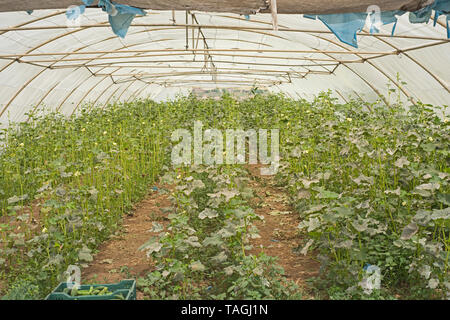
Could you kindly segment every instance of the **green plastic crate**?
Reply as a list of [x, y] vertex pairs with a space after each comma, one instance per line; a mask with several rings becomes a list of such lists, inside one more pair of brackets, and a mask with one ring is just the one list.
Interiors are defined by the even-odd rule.
[[121, 294], [125, 299], [123, 300], [136, 300], [136, 280], [122, 280], [121, 282], [114, 284], [106, 284], [84, 285], [80, 286], [79, 290], [88, 290], [92, 287], [107, 287], [112, 294], [99, 296], [95, 295], [91, 296], [78, 296], [74, 297], [63, 292], [64, 289], [67, 288], [67, 283], [65, 282], [60, 283], [46, 298], [45, 300], [109, 300], [116, 299], [116, 295]]

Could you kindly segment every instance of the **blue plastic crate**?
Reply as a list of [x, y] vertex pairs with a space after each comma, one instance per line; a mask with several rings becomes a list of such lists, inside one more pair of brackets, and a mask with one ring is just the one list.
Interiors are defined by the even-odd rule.
[[104, 284], [82, 285], [80, 286], [79, 290], [89, 290], [92, 286], [93, 288], [100, 287], [107, 287], [111, 294], [99, 296], [100, 295], [84, 296], [72, 296], [66, 293], [64, 293], [64, 289], [67, 288], [67, 283], [65, 282], [60, 283], [46, 298], [45, 300], [110, 300], [117, 299], [117, 295], [122, 295], [124, 298], [124, 300], [136, 300], [136, 280], [122, 280], [121, 282], [114, 284]]

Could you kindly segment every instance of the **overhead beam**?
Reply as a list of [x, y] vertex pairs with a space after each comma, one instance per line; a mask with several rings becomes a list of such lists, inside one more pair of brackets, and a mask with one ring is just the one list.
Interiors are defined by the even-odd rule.
[[[248, 69], [244, 71], [234, 70], [227, 72], [217, 72], [218, 75], [227, 74], [261, 75], [271, 76], [284, 75], [290, 74], [291, 75], [302, 75], [307, 73], [326, 74], [330, 74], [329, 72], [321, 71], [305, 71], [301, 72], [291, 71], [262, 70], [258, 71], [250, 69], [249, 71]], [[195, 75], [208, 75], [211, 73], [207, 71], [196, 70], [198, 71], [177, 72], [163, 73], [155, 73], [157, 74], [149, 73], [127, 73], [121, 74], [99, 73], [94, 73], [95, 76], [112, 76], [116, 77], [133, 76], [146, 76], [159, 77], [172, 76]]]
[[[204, 63], [203, 61], [181, 60], [173, 60], [145, 61], [139, 60], [131, 61], [125, 60], [127, 61], [120, 61], [108, 63], [94, 64], [84, 64], [81, 66], [90, 67], [102, 67], [106, 66], [115, 67], [119, 64], [124, 63], [143, 63], [148, 65], [158, 63], [174, 63], [193, 64]], [[215, 60], [216, 64], [228, 64], [243, 65], [247, 66], [252, 65], [262, 66], [281, 67], [289, 67], [296, 68], [305, 64], [294, 64], [272, 63], [263, 63], [253, 62], [237, 61]], [[60, 66], [54, 66], [53, 69], [70, 68], [78, 67], [75, 65], [64, 65]], [[330, 59], [326, 60], [332, 63], [338, 64], [340, 62]]]
[[[276, 80], [278, 81], [274, 81], [246, 80], [219, 80], [213, 81], [209, 80], [181, 79], [180, 80], [174, 81], [154, 81], [147, 83], [149, 84], [166, 85], [179, 84], [181, 83], [186, 84], [199, 83], [214, 84], [218, 83], [225, 84], [223, 83], [240, 84], [268, 84], [272, 85], [285, 83], [289, 83], [288, 81]], [[134, 80], [129, 80], [132, 81]]]
[[0, 57], [5, 58], [26, 57], [53, 56], [64, 55], [109, 54], [118, 54], [141, 53], [166, 52], [175, 52], [179, 53], [188, 52], [241, 52], [272, 53], [309, 53], [319, 53], [342, 54], [359, 54], [363, 55], [378, 54], [396, 54], [398, 50], [394, 51], [356, 51], [334, 50], [291, 50], [269, 49], [210, 49], [212, 48], [206, 49], [166, 49], [162, 48], [160, 49], [151, 49], [129, 50], [107, 50], [75, 52], [46, 52], [23, 54], [0, 54]]
[[[190, 55], [194, 53], [167, 53], [146, 55], [142, 55], [136, 56], [137, 55], [121, 56], [107, 56], [95, 57], [77, 58], [73, 58], [38, 60], [20, 60], [24, 62], [35, 63], [54, 63], [57, 61], [58, 63], [65, 62], [70, 62], [90, 60], [94, 59], [97, 60], [120, 60], [140, 58], [146, 58], [165, 57], [176, 56], [174, 57]], [[298, 57], [290, 56], [278, 56], [258, 55], [228, 54], [219, 53], [215, 53], [214, 56], [227, 57], [238, 57], [242, 58], [263, 59], [286, 60], [311, 61], [335, 61], [343, 63], [349, 63], [364, 62], [364, 59], [362, 58], [355, 60], [344, 60], [321, 58]], [[161, 62], [159, 61], [154, 59], [154, 62]]]
[[[141, 66], [125, 65], [116, 66], [118, 65], [101, 64], [97, 65], [92, 64], [88, 66], [91, 68], [109, 68], [130, 69], [183, 69], [189, 69], [198, 70], [198, 66], [176, 66], [176, 67], [168, 65]], [[240, 68], [236, 68], [218, 67], [217, 70], [236, 71], [245, 71], [264, 72], [268, 73], [272, 72], [277, 73], [284, 72], [282, 73], [290, 72], [294, 73], [298, 72], [300, 73], [306, 71], [297, 71], [291, 68], [286, 70], [284, 69], [256, 69]], [[334, 66], [334, 67], [339, 63], [327, 63], [323, 64], [305, 64], [295, 65], [295, 67], [311, 67]], [[69, 68], [76, 68], [82, 66], [84, 67], [85, 65], [73, 65]], [[63, 69], [66, 67], [59, 67], [55, 69]], [[284, 67], [289, 67], [288, 65]]]
[[[179, 24], [151, 24], [135, 23], [130, 25], [133, 27], [141, 27], [150, 28], [154, 27], [181, 28], [183, 29], [188, 28], [214, 29], [221, 30], [257, 31], [273, 31], [273, 29], [269, 27], [252, 27], [216, 25]], [[428, 37], [422, 36], [381, 34], [370, 34], [358, 32], [357, 35], [362, 36], [372, 37], [375, 35], [381, 37], [426, 40], [434, 40], [450, 42], [450, 39], [443, 37]], [[7, 31], [21, 31], [44, 30], [74, 29], [74, 27], [63, 25], [51, 25], [47, 26], [19, 27], [0, 28], [0, 32]], [[278, 31], [281, 32], [307, 33], [318, 34], [333, 34], [333, 32], [326, 30], [314, 30], [291, 28], [279, 28]], [[110, 28], [110, 26], [106, 24], [86, 24], [77, 28]]]
[[[309, 71], [301, 73], [288, 73], [288, 72], [276, 74], [266, 73], [261, 73], [229, 72], [218, 72], [214, 74], [217, 76], [222, 76], [227, 77], [232, 76], [236, 78], [258, 80], [271, 80], [263, 77], [270, 77], [275, 78], [275, 81], [279, 78], [285, 78], [289, 79], [289, 83], [293, 79], [300, 79], [305, 78], [308, 74], [327, 75], [331, 74], [330, 72], [320, 71]], [[126, 77], [131, 77], [130, 79], [116, 80], [115, 81], [116, 84], [120, 84], [137, 78], [142, 79], [158, 79], [162, 78], [173, 79], [174, 77], [187, 76], [189, 75], [194, 76], [207, 76], [211, 74], [207, 72], [187, 72], [185, 73], [179, 73], [157, 74], [128, 74], [124, 75], [106, 74], [100, 74], [97, 76], [111, 76], [115, 77], [119, 76]], [[246, 77], [248, 76], [254, 76], [252, 77]], [[215, 83], [215, 80], [211, 81]]]

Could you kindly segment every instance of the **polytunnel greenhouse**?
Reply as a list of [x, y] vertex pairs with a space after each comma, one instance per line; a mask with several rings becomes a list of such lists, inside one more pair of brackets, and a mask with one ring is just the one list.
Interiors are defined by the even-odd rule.
[[[450, 299], [450, 179], [449, 158], [450, 0], [251, 0], [247, 1], [61, 0], [0, 0], [0, 296], [4, 300], [443, 300]], [[263, 305], [251, 307], [222, 308], [229, 315], [268, 315]], [[190, 304], [174, 310], [178, 316], [202, 314]]]

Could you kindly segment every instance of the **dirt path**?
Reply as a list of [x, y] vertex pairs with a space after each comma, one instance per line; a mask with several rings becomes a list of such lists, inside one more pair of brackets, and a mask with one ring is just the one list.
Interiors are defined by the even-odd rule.
[[[142, 276], [153, 270], [153, 265], [151, 259], [147, 257], [145, 252], [137, 250], [153, 235], [149, 231], [153, 226], [153, 222], [157, 222], [164, 225], [169, 221], [165, 218], [168, 213], [163, 211], [172, 205], [168, 197], [170, 192], [164, 192], [165, 189], [157, 185], [158, 190], [152, 192], [142, 201], [138, 204], [132, 214], [125, 217], [123, 223], [123, 232], [118, 236], [114, 236], [109, 240], [100, 245], [99, 252], [95, 255], [94, 260], [89, 266], [82, 271], [82, 275], [83, 283], [113, 283], [125, 278], [132, 278]], [[143, 294], [137, 291], [137, 299], [142, 299]]]
[[274, 185], [273, 176], [261, 176], [260, 171], [261, 165], [250, 165], [248, 168], [251, 175], [251, 180], [249, 185], [254, 191], [255, 197], [252, 202], [255, 212], [260, 215], [264, 216], [264, 221], [255, 223], [261, 237], [252, 241], [254, 248], [251, 253], [265, 252], [268, 256], [278, 257], [278, 263], [284, 268], [285, 272], [286, 278], [293, 281], [303, 289], [306, 296], [305, 298], [312, 298], [306, 284], [306, 280], [318, 274], [320, 263], [312, 259], [311, 255], [304, 256], [300, 252], [306, 241], [297, 233], [297, 227], [300, 221], [298, 214], [295, 214], [293, 209], [289, 203], [286, 192], [280, 188]]

